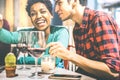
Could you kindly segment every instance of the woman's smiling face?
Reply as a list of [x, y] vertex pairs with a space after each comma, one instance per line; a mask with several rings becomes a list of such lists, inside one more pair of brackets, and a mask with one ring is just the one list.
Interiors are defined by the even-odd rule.
[[53, 17], [47, 8], [43, 3], [38, 2], [34, 4], [33, 4], [30, 9], [30, 17], [33, 24], [38, 30], [43, 30], [41, 31], [48, 29], [49, 26], [50, 28], [51, 21]]

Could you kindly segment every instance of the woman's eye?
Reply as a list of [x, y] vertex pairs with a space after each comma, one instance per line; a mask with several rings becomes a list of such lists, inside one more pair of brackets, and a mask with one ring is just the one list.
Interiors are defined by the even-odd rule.
[[35, 16], [36, 14], [35, 13], [31, 13], [30, 16]]
[[41, 11], [42, 14], [47, 12], [45, 11]]

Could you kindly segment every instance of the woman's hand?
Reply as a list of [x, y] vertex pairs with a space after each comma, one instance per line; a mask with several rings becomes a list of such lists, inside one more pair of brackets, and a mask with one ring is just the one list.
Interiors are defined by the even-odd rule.
[[1, 13], [0, 15], [0, 30], [2, 28], [3, 24], [3, 17]]
[[48, 44], [46, 48], [50, 47], [49, 52], [51, 55], [59, 57], [65, 60], [69, 60], [70, 56], [70, 51], [68, 51], [68, 49], [64, 47], [61, 43], [57, 42], [52, 42]]

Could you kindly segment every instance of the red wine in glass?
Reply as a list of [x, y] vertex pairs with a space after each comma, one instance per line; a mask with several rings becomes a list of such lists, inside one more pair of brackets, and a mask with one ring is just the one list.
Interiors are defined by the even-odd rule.
[[30, 53], [31, 56], [39, 58], [40, 57], [44, 54], [42, 53], [45, 52], [45, 48], [28, 48], [28, 49], [31, 54]]
[[27, 46], [20, 46], [18, 45], [17, 47], [19, 50], [20, 51], [23, 53], [26, 53], [27, 51]]

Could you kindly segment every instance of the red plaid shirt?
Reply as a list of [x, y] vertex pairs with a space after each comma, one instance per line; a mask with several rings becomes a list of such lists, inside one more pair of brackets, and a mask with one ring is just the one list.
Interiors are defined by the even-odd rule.
[[81, 26], [76, 23], [73, 31], [73, 35], [74, 37], [76, 50], [77, 54], [81, 55], [92, 60], [102, 61], [102, 62], [106, 63], [111, 70], [116, 70], [114, 71], [119, 72], [120, 70], [120, 47], [119, 49], [120, 43], [120, 29], [118, 32], [118, 26], [113, 18], [105, 13], [98, 11], [92, 10], [86, 7], [85, 9], [83, 18]]

